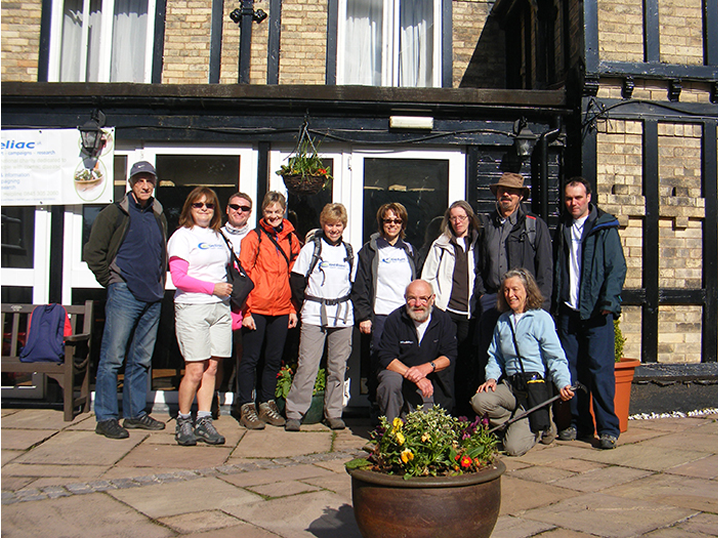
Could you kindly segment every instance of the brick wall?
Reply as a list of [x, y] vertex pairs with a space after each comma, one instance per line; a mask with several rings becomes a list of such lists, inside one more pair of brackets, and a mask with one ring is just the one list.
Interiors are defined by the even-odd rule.
[[702, 342], [701, 334], [702, 320], [702, 306], [659, 306], [659, 315], [658, 363], [696, 363], [700, 362]]
[[[687, 65], [703, 65], [703, 22], [702, 18], [703, 0], [659, 0], [660, 50], [660, 61], [665, 63]], [[717, 20], [712, 23], [717, 25]]]
[[162, 82], [168, 84], [208, 84], [211, 25], [211, 12], [212, 0], [173, 0], [167, 3], [167, 11], [165, 33], [164, 60]]
[[25, 82], [36, 82], [38, 73], [38, 55], [40, 34], [41, 0], [3, 0], [1, 8], [1, 19], [0, 32], [2, 39], [0, 54], [0, 76], [2, 81]]
[[[229, 14], [240, 6], [239, 0], [225, 0], [223, 14], [222, 45], [220, 83], [227, 84], [238, 84], [240, 34], [240, 27], [229, 18]], [[256, 2], [256, 9], [263, 9], [269, 16], [260, 24], [253, 22], [252, 26], [250, 76], [250, 84], [267, 84], [267, 59], [269, 24], [271, 14], [268, 2]]]
[[494, 20], [487, 20], [492, 4], [486, 0], [453, 0], [452, 5], [453, 23], [453, 52], [452, 56], [453, 68], [453, 87], [469, 87], [500, 88], [505, 86], [505, 66], [504, 55], [505, 35]]
[[643, 0], [604, 0], [598, 4], [599, 50], [601, 60], [614, 61], [642, 62], [644, 53], [643, 46]]
[[325, 84], [325, 73], [327, 34], [327, 3], [313, 0], [284, 0], [282, 8], [282, 19], [280, 53], [279, 84]]

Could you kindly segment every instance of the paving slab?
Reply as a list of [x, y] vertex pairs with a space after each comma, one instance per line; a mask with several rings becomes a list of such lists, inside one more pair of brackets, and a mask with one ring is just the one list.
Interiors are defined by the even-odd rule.
[[241, 519], [285, 538], [331, 537], [354, 538], [361, 538], [351, 506], [340, 497], [330, 492], [321, 491], [279, 499], [259, 502], [243, 506], [233, 507], [225, 511]]
[[28, 487], [38, 479], [34, 477], [19, 477], [8, 476], [2, 475], [2, 491], [16, 491]]
[[536, 535], [554, 528], [554, 526], [549, 524], [507, 515], [501, 515], [498, 519], [490, 538], [523, 538]]
[[607, 467], [603, 464], [587, 460], [572, 458], [564, 460], [559, 460], [551, 462], [546, 465], [549, 467], [554, 467], [559, 469], [563, 469], [577, 473], [584, 473]]
[[2, 449], [0, 455], [1, 465], [4, 466], [8, 463], [25, 454], [25, 450], [18, 450]]
[[612, 495], [622, 497], [647, 500], [666, 505], [700, 511], [717, 513], [717, 507], [718, 485], [717, 481], [670, 475], [655, 475], [631, 482], [627, 484], [613, 488]]
[[88, 419], [94, 415], [90, 414], [83, 414], [76, 416], [72, 422], [65, 422], [63, 419], [63, 412], [59, 410], [43, 409], [21, 409], [7, 415], [3, 415], [2, 422], [2, 430], [18, 428], [21, 429], [46, 429], [61, 430]]
[[576, 476], [576, 473], [562, 469], [555, 468], [550, 466], [532, 466], [506, 473], [507, 475], [526, 480], [545, 483], [554, 483], [559, 481], [563, 481], [568, 478]]
[[332, 435], [330, 430], [313, 432], [286, 432], [280, 428], [268, 427], [264, 430], [258, 430], [248, 431], [243, 437], [237, 447], [232, 453], [232, 458], [284, 458], [306, 454], [320, 453], [330, 451], [332, 442]]
[[543, 506], [547, 506], [569, 497], [578, 495], [576, 491], [571, 490], [552, 485], [538, 483], [520, 479], [511, 476], [503, 475], [501, 479], [501, 497], [500, 515], [517, 515], [526, 510]]
[[689, 450], [708, 453], [717, 453], [718, 443], [718, 438], [717, 433], [707, 432], [698, 432], [696, 429], [691, 431], [686, 431], [681, 435], [676, 435], [666, 434], [637, 443], [637, 446], [648, 446]]
[[667, 470], [666, 473], [718, 480], [718, 456], [715, 454], [686, 464], [677, 466]]
[[686, 509], [666, 506], [642, 500], [613, 496], [601, 493], [592, 493], [584, 495], [574, 495], [550, 506], [528, 510], [523, 514], [524, 518], [540, 521], [564, 528], [607, 538], [628, 538], [641, 535], [661, 527], [672, 525], [694, 515], [694, 511]]
[[220, 478], [238, 487], [244, 487], [252, 485], [258, 485], [269, 484], [282, 481], [307, 479], [305, 478], [318, 477], [332, 473], [326, 469], [310, 464], [303, 464], [262, 471], [253, 471], [227, 475]]
[[318, 487], [298, 481], [285, 481], [269, 484], [245, 487], [246, 489], [267, 498], [278, 498], [319, 491]]
[[592, 459], [592, 454], [595, 452], [589, 444], [579, 441], [574, 441], [567, 443], [558, 443], [548, 446], [541, 445], [539, 444], [527, 453], [518, 459], [523, 462], [529, 464], [547, 464], [572, 458], [583, 459]]
[[229, 457], [233, 447], [224, 445], [210, 446], [200, 442], [197, 446], [186, 447], [175, 444], [171, 445], [147, 444], [143, 444], [135, 447], [120, 460], [117, 465], [121, 467], [156, 469], [161, 472], [165, 469], [171, 468], [176, 469], [195, 469], [201, 467], [216, 467], [224, 464]]
[[175, 482], [130, 489], [108, 491], [108, 494], [152, 518], [159, 518], [206, 510], [219, 510], [228, 511], [228, 509], [260, 500], [259, 496], [231, 485], [217, 478], [201, 478], [192, 480]]
[[159, 522], [182, 534], [203, 532], [228, 527], [236, 526], [241, 523], [238, 519], [219, 510], [205, 510], [207, 511], [192, 512], [158, 519]]
[[48, 464], [67, 464], [110, 465], [118, 461], [143, 440], [145, 436], [132, 436], [127, 439], [118, 440], [106, 438], [93, 432], [83, 431], [61, 431], [46, 442], [16, 459], [17, 463]]
[[173, 531], [158, 524], [124, 504], [103, 493], [73, 496], [30, 502], [23, 502], [2, 506], [2, 535], [14, 538], [33, 538], [55, 536], [66, 538], [115, 538], [129, 535], [127, 530], [132, 529], [132, 535], [144, 538], [163, 538], [177, 535]]
[[[696, 428], [703, 425], [708, 420], [713, 420], [702, 417], [686, 417], [684, 418], [658, 418], [650, 420], [646, 420], [638, 421], [641, 428], [675, 433], [686, 430]], [[712, 416], [717, 417], [717, 415]]]
[[641, 444], [622, 446], [612, 450], [605, 450], [592, 455], [593, 460], [605, 463], [654, 471], [664, 471], [706, 457], [708, 453], [691, 450], [685, 450], [659, 447], [647, 446]]
[[28, 450], [33, 446], [50, 438], [56, 434], [56, 430], [46, 429], [7, 429], [3, 428], [1, 439], [1, 446], [3, 451], [8, 450]]
[[352, 484], [350, 476], [346, 474], [334, 474], [330, 475], [305, 479], [301, 481], [333, 492], [337, 494], [347, 502], [351, 504], [352, 500]]
[[72, 481], [96, 479], [103, 475], [110, 467], [109, 465], [68, 465], [46, 464], [29, 464], [12, 462], [2, 467], [2, 474], [3, 480], [9, 476], [18, 476], [53, 478], [55, 477], [62, 478], [64, 482]]
[[264, 530], [253, 525], [245, 523], [240, 523], [238, 525], [210, 531], [199, 533], [184, 534], [182, 538], [279, 538], [278, 534]]
[[652, 475], [651, 471], [621, 467], [609, 466], [572, 477], [562, 481], [557, 485], [583, 492], [597, 492], [646, 477]]

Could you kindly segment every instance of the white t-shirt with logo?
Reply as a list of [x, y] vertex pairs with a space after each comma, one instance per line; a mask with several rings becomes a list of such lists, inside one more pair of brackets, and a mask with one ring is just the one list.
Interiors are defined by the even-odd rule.
[[[345, 246], [341, 243], [336, 246], [332, 246], [323, 239], [321, 243], [320, 259], [309, 276], [306, 289], [306, 295], [319, 298], [334, 299], [341, 298], [349, 295], [351, 290], [358, 264], [357, 256], [353, 253], [353, 272], [350, 276], [350, 267]], [[353, 326], [354, 322], [352, 301], [348, 300], [336, 305], [325, 305], [328, 327], [348, 327]], [[300, 314], [301, 321], [309, 325], [322, 326], [321, 315], [322, 303], [305, 299]], [[291, 272], [305, 276], [311, 264], [315, 246], [313, 241], [309, 241], [301, 250]]]
[[375, 315], [388, 315], [406, 302], [404, 296], [405, 290], [412, 280], [412, 271], [408, 257], [404, 249], [399, 247], [389, 245], [383, 247], [378, 250], [377, 280], [375, 298], [374, 311]]
[[[230, 252], [223, 238], [216, 232], [211, 229], [195, 226], [191, 228], [181, 227], [169, 239], [167, 247], [169, 258], [178, 257], [189, 262], [188, 276], [202, 281], [211, 283], [226, 282], [226, 267], [230, 259]], [[175, 302], [183, 304], [207, 304], [223, 301], [219, 296], [203, 293], [185, 292], [177, 288], [175, 295]]]

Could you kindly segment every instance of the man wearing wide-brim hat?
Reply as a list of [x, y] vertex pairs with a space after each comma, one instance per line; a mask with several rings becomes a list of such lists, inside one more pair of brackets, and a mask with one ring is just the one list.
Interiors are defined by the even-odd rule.
[[504, 274], [513, 268], [523, 267], [533, 274], [545, 300], [542, 307], [549, 311], [552, 289], [553, 265], [551, 239], [547, 224], [537, 216], [524, 210], [521, 202], [529, 197], [530, 189], [525, 185], [523, 176], [517, 173], [504, 172], [496, 183], [491, 184], [489, 188], [496, 198], [496, 211], [490, 214], [479, 215], [483, 228], [479, 273], [475, 283], [475, 296], [480, 297], [480, 321], [479, 326], [480, 332], [479, 353], [482, 376], [487, 358], [487, 350], [499, 313], [495, 306], [497, 294], [502, 284]]

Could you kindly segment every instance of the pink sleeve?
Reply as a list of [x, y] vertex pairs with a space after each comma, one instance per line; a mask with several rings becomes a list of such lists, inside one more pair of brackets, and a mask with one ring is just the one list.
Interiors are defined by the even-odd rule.
[[238, 330], [242, 328], [242, 321], [243, 317], [241, 312], [237, 312], [233, 309], [232, 311], [231, 309], [232, 327], [232, 331]]
[[196, 279], [187, 275], [190, 262], [178, 257], [171, 257], [169, 261], [170, 272], [173, 283], [177, 288], [185, 292], [194, 293], [204, 293], [212, 295], [214, 290], [214, 284]]

